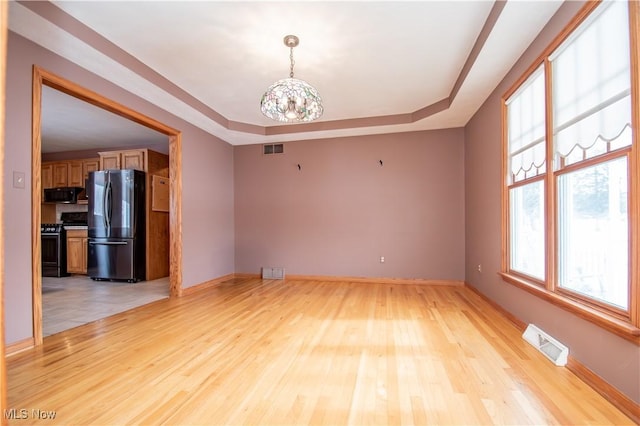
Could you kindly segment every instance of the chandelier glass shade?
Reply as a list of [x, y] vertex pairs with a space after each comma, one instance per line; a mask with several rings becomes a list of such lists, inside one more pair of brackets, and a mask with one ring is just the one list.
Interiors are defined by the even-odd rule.
[[310, 122], [322, 116], [323, 112], [322, 100], [318, 92], [313, 86], [302, 80], [294, 78], [293, 68], [294, 64], [293, 55], [293, 47], [298, 46], [299, 40], [296, 36], [289, 35], [284, 38], [284, 44], [290, 48], [290, 77], [278, 81], [269, 87], [262, 97], [261, 102], [261, 111], [267, 117], [280, 122]]
[[317, 90], [306, 82], [302, 80], [294, 78], [288, 78], [277, 81], [270, 86], [262, 97], [261, 106], [262, 113], [266, 116], [274, 120], [284, 122], [308, 122], [319, 118], [323, 112], [323, 107], [321, 103], [321, 98]]

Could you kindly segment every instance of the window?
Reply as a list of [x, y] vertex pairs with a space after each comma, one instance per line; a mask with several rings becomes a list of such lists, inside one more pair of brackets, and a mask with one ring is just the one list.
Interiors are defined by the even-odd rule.
[[510, 248], [511, 246], [510, 268], [541, 281], [545, 279], [544, 208], [544, 184], [543, 180], [546, 169], [545, 146], [545, 86], [543, 69], [539, 68], [520, 88], [517, 94], [511, 97], [507, 102], [508, 157], [510, 166], [509, 175], [509, 197], [510, 205], [509, 212]]
[[637, 7], [626, 2], [614, 1], [587, 5], [566, 37], [550, 46], [535, 67], [504, 98], [505, 185], [503, 203], [505, 225], [503, 278], [572, 310], [580, 310], [582, 315], [636, 341], [639, 332], [637, 274], [632, 267], [637, 258], [638, 220], [637, 143], [634, 139], [632, 112], [638, 108], [631, 99], [637, 81], [632, 81], [631, 56], [635, 51], [630, 41], [629, 7]]
[[628, 309], [629, 288], [628, 259], [628, 233], [627, 178], [628, 170], [626, 158], [622, 157], [558, 176], [558, 285], [561, 289], [577, 293], [582, 296], [594, 299], [624, 310]]

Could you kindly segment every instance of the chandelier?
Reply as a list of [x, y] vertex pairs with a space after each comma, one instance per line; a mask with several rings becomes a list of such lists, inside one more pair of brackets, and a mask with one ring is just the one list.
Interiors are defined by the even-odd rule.
[[281, 79], [270, 86], [262, 97], [261, 102], [261, 110], [264, 115], [274, 120], [282, 122], [310, 122], [322, 116], [323, 112], [322, 100], [317, 90], [306, 82], [302, 80], [294, 78], [294, 69], [293, 48], [299, 44], [299, 38], [294, 35], [286, 35], [283, 40], [285, 45], [290, 48], [290, 71], [289, 78]]

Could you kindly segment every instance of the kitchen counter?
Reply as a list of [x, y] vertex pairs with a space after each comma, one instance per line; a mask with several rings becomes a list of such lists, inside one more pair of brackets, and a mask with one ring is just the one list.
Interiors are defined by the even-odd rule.
[[66, 230], [88, 230], [88, 226], [86, 225], [65, 225], [64, 228]]

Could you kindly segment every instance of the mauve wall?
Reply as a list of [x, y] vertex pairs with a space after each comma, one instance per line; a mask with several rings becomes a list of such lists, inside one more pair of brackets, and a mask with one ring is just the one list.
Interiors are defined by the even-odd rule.
[[[409, 278], [460, 280], [464, 279], [464, 174], [463, 129], [444, 130], [284, 143], [285, 154], [263, 156], [261, 146], [234, 146], [236, 257], [236, 273], [259, 273], [262, 266], [286, 267], [286, 274], [363, 277]], [[385, 263], [380, 263], [380, 256], [385, 256]]]
[[[233, 149], [230, 145], [62, 58], [19, 36], [10, 32], [8, 42], [6, 116], [5, 191], [5, 312], [6, 340], [8, 344], [32, 337], [31, 260], [31, 107], [32, 65], [35, 64], [166, 124], [183, 132], [182, 156], [183, 176], [182, 201], [183, 229], [183, 287], [189, 287], [234, 272], [233, 197]], [[25, 189], [12, 189], [12, 171], [23, 171], [27, 176]]]
[[[501, 280], [497, 273], [500, 269], [501, 249], [501, 220], [500, 201], [501, 181], [501, 96], [526, 70], [581, 7], [582, 2], [566, 2], [538, 38], [530, 47], [465, 128], [465, 197], [466, 219], [466, 281], [526, 323], [534, 323], [570, 347], [570, 355], [636, 402], [640, 402], [640, 347], [600, 328]], [[479, 274], [476, 269], [477, 264], [482, 264], [484, 270]]]

